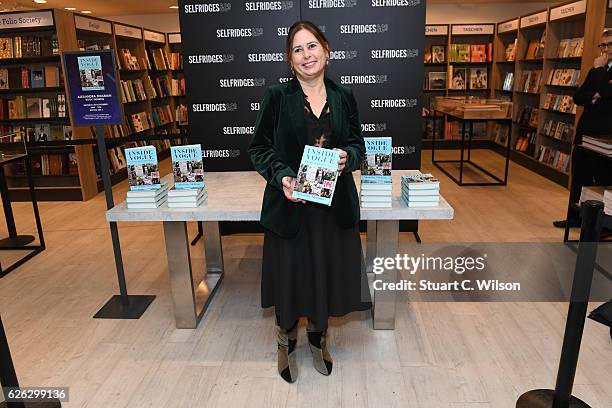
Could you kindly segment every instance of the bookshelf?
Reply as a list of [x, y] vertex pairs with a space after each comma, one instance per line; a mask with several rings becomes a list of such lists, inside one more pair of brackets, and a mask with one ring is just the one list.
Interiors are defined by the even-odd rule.
[[187, 133], [188, 121], [188, 112], [186, 98], [186, 93], [185, 80], [183, 68], [183, 64], [182, 41], [180, 33], [168, 33], [167, 36], [168, 49], [171, 60], [171, 79], [173, 80], [172, 95], [174, 104], [176, 127], [183, 133]]
[[424, 58], [425, 70], [424, 84], [423, 121], [423, 139], [429, 145], [433, 137], [434, 121], [436, 121], [435, 127], [436, 131], [436, 140], [443, 139], [443, 131], [445, 127], [445, 117], [433, 117], [433, 101], [436, 96], [443, 96], [447, 95], [448, 83], [448, 52], [449, 25], [426, 25], [425, 34], [425, 43]]
[[[429, 148], [433, 137], [434, 121], [436, 121], [436, 146], [442, 148], [457, 148], [460, 143], [459, 127], [457, 121], [450, 121], [445, 117], [433, 117], [432, 103], [435, 96], [471, 96], [488, 97], [491, 93], [489, 84], [493, 57], [493, 42], [495, 31], [495, 24], [461, 24], [459, 25], [426, 25], [424, 58], [425, 67], [423, 115], [424, 119], [423, 140], [423, 147]], [[474, 147], [483, 147], [480, 142], [487, 139], [487, 123], [474, 123]], [[461, 79], [453, 82], [453, 75], [459, 75]]]
[[[612, 21], [612, 12], [607, 4], [610, 0], [580, 0], [562, 3], [534, 13], [498, 23], [495, 38], [495, 61], [493, 67], [493, 96], [498, 97], [508, 96], [513, 102], [513, 122], [508, 132], [511, 139], [511, 159], [539, 174], [564, 186], [569, 184], [570, 155], [576, 125], [582, 110], [571, 108], [572, 96], [587, 75], [598, 52], [597, 45], [604, 27]], [[516, 61], [505, 61], [505, 51], [516, 37]], [[508, 72], [514, 72], [514, 81], [511, 92], [502, 88]], [[502, 153], [497, 131], [493, 130], [491, 140], [496, 151]]]
[[[3, 136], [0, 150], [10, 151], [18, 144], [23, 146], [24, 140], [31, 157], [38, 200], [78, 200], [90, 198], [97, 193], [95, 183], [91, 177], [96, 175], [92, 160], [91, 146], [77, 144], [72, 141], [88, 137], [81, 129], [73, 129], [67, 101], [60, 56], [60, 51], [77, 50], [76, 30], [72, 13], [54, 9], [35, 10], [37, 11], [1, 13], [4, 18], [0, 30], [3, 52], [0, 62], [0, 82], [3, 88], [0, 92], [1, 112], [0, 128]], [[15, 165], [6, 169], [7, 184], [12, 201], [29, 200], [27, 181], [23, 170]], [[21, 20], [15, 17], [38, 17]]]

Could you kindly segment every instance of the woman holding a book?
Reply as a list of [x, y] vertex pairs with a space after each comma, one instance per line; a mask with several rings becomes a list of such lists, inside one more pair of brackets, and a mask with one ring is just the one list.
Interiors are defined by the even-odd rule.
[[[350, 89], [338, 85], [325, 76], [330, 56], [330, 46], [321, 30], [311, 22], [301, 21], [291, 26], [287, 39], [287, 61], [294, 77], [290, 82], [268, 88], [262, 102], [249, 152], [255, 168], [267, 181], [261, 212], [261, 224], [265, 227], [261, 290], [262, 307], [275, 307], [279, 375], [289, 383], [297, 379], [297, 367], [294, 353], [297, 341], [298, 320], [302, 317], [308, 317], [307, 334], [315, 369], [325, 376], [332, 373], [332, 361], [327, 342], [328, 318], [371, 308], [371, 303], [367, 280], [361, 269], [361, 245], [358, 226], [360, 216], [358, 195], [351, 172], [360, 168], [365, 151], [356, 101]], [[294, 198], [293, 193], [303, 153], [306, 145], [335, 150], [339, 156], [337, 181], [330, 206]]]

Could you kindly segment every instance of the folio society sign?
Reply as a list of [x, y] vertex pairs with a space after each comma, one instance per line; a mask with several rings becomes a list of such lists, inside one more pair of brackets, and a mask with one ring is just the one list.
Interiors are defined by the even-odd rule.
[[3, 14], [0, 18], [0, 29], [29, 28], [37, 27], [54, 26], [53, 12], [49, 11], [45, 11], [43, 12], [35, 12], [21, 13]]
[[102, 125], [118, 124], [122, 123], [122, 113], [114, 67], [115, 67], [114, 55], [112, 50], [90, 52], [67, 52], [63, 54], [63, 59], [74, 123], [77, 126]]

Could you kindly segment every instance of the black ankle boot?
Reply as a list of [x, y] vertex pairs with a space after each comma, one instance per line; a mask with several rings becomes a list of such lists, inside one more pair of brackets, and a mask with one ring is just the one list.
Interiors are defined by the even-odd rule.
[[310, 320], [307, 327], [307, 333], [309, 344], [309, 346], [313, 356], [313, 363], [316, 370], [320, 373], [327, 376], [331, 374], [333, 366], [333, 360], [327, 348], [327, 331], [317, 331]]
[[278, 372], [283, 379], [289, 383], [292, 383], [296, 381], [298, 373], [295, 352], [297, 341], [297, 322], [292, 329], [286, 330], [276, 326], [278, 349]]

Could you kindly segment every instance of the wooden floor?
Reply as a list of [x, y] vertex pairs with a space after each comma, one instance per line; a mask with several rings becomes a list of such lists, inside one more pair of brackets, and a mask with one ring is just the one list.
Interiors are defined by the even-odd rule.
[[[298, 382], [288, 386], [277, 374], [272, 311], [259, 308], [259, 281], [263, 238], [256, 234], [223, 237], [227, 277], [198, 330], [175, 330], [161, 224], [124, 224], [119, 227], [130, 293], [158, 296], [140, 321], [93, 320], [92, 315], [118, 290], [108, 227], [104, 219], [105, 198], [101, 195], [88, 202], [40, 203], [48, 250], [0, 281], [0, 308], [22, 386], [70, 386], [70, 407], [436, 407], [468, 408], [513, 407], [518, 395], [529, 389], [554, 387], [567, 304], [553, 303], [399, 303], [396, 331], [372, 331], [369, 313], [357, 313], [332, 321], [330, 332], [331, 350], [336, 362], [331, 377], [323, 377], [313, 369], [302, 326], [297, 351], [300, 370]], [[458, 187], [429, 164], [425, 153], [423, 170], [432, 171], [442, 179], [442, 193], [455, 209], [455, 220], [420, 223], [421, 238], [428, 242], [490, 242], [561, 241], [562, 231], [553, 228], [551, 222], [564, 216], [568, 191], [516, 165], [511, 165], [509, 187]], [[574, 392], [595, 407], [612, 407], [612, 344], [606, 328], [587, 320]], [[17, 202], [14, 206], [19, 232], [34, 232], [30, 206]], [[499, 156], [478, 152], [475, 158], [499, 170]], [[202, 243], [191, 252], [196, 269], [202, 266]], [[115, 188], [115, 200], [123, 200], [127, 186], [123, 183]], [[400, 253], [405, 251], [414, 238], [402, 233]]]

